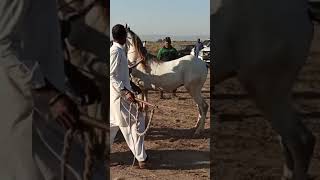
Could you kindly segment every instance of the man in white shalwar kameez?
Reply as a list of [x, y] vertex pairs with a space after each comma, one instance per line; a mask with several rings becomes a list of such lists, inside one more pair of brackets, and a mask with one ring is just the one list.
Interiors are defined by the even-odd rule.
[[[140, 168], [146, 168], [147, 164], [147, 156], [145, 151], [144, 142], [144, 136], [137, 136], [137, 129], [139, 132], [145, 130], [145, 124], [144, 120], [143, 113], [140, 113], [138, 122], [134, 120], [134, 116], [131, 115], [131, 122], [129, 122], [129, 109], [130, 103], [135, 102], [135, 98], [130, 84], [129, 76], [128, 61], [125, 54], [124, 47], [123, 47], [126, 42], [127, 33], [125, 27], [119, 24], [112, 27], [112, 33], [114, 41], [113, 45], [110, 49], [110, 143], [112, 144], [116, 135], [118, 130], [120, 129], [130, 149], [137, 160], [138, 160]], [[136, 109], [132, 108], [132, 114], [135, 114]]]

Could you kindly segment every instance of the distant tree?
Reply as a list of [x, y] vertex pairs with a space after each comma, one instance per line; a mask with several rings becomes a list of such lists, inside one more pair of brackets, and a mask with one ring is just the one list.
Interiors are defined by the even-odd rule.
[[162, 42], [163, 40], [162, 39], [158, 39], [157, 42]]

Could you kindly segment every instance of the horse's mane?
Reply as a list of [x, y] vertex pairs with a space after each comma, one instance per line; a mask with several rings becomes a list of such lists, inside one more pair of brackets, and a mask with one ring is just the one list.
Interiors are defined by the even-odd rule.
[[128, 29], [128, 31], [130, 34], [132, 38], [133, 45], [138, 54], [139, 58], [143, 59], [142, 60], [141, 63], [145, 68], [146, 66], [147, 53], [146, 50], [143, 46], [143, 44], [141, 40], [138, 35], [133, 32], [132, 30]]
[[147, 53], [149, 54], [147, 54], [148, 60], [149, 61], [150, 61], [154, 63], [161, 64], [165, 62], [166, 61], [162, 61], [157, 58], [158, 57], [152, 54]]

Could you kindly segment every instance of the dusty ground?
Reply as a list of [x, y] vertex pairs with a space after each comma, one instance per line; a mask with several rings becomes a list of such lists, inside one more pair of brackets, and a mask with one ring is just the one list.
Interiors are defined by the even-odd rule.
[[[282, 171], [282, 156], [277, 137], [275, 133], [267, 122], [256, 108], [254, 104], [250, 101], [236, 79], [231, 79], [215, 87], [215, 92], [216, 100], [214, 103], [215, 113], [214, 117], [215, 121], [212, 125], [212, 129], [214, 145], [211, 151], [213, 162], [212, 172], [215, 180], [267, 180], [280, 179]], [[299, 112], [304, 118], [304, 122], [314, 133], [319, 140], [320, 138], [320, 39], [320, 32], [317, 30], [310, 57], [300, 74], [294, 88], [294, 94]], [[312, 161], [311, 170], [311, 174], [318, 176], [316, 179], [320, 179], [320, 146], [318, 141]]]
[[[169, 99], [172, 93], [164, 93], [168, 99], [160, 100], [158, 92], [150, 92], [150, 102], [159, 105], [159, 109], [155, 111], [154, 119], [152, 121], [151, 128], [148, 132], [145, 139], [146, 143], [147, 154], [149, 155], [152, 166], [152, 170], [140, 170], [135, 167], [131, 167], [133, 156], [123, 139], [121, 133], [118, 139], [113, 145], [111, 155], [111, 175], [112, 179], [120, 178], [127, 179], [148, 179], [167, 180], [175, 179], [194, 180], [209, 179], [209, 141], [210, 113], [207, 114], [206, 127], [205, 131], [200, 137], [193, 137], [194, 130], [190, 129], [195, 125], [197, 117], [197, 109], [190, 95], [186, 92], [184, 88], [179, 88], [177, 94], [180, 98], [176, 99]], [[207, 81], [203, 89], [203, 95], [209, 105], [209, 84], [210, 80], [209, 75]], [[152, 44], [155, 46], [160, 47], [160, 44]], [[157, 48], [150, 53], [155, 53]]]

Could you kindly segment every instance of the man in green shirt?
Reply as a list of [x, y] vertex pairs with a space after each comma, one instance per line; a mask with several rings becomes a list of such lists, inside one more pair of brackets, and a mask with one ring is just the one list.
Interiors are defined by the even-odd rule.
[[[171, 41], [170, 37], [166, 37], [164, 40], [164, 46], [158, 51], [157, 58], [162, 61], [169, 61], [173, 60], [178, 59], [178, 53], [176, 49], [171, 45]], [[160, 91], [160, 99], [163, 99], [163, 91]], [[178, 97], [176, 95], [176, 90], [174, 90], [172, 94], [174, 97]]]
[[177, 50], [173, 47], [172, 48], [171, 41], [170, 37], [166, 37], [164, 40], [164, 46], [158, 51], [157, 58], [162, 61], [170, 61], [178, 58], [178, 54]]

